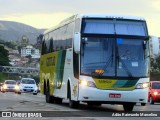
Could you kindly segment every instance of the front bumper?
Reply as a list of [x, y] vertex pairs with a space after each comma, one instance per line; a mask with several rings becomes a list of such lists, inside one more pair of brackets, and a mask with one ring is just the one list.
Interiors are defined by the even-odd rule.
[[159, 94], [155, 96], [153, 96], [153, 101], [156, 102], [160, 102], [160, 94]]
[[12, 88], [8, 88], [6, 89], [2, 89], [2, 92], [14, 92], [17, 91], [13, 88], [12, 90]]
[[24, 88], [22, 89], [20, 89], [19, 92], [24, 93], [29, 93], [27, 92], [32, 93], [37, 93], [37, 90], [32, 89], [28, 89]]
[[[146, 89], [136, 89], [128, 91], [112, 90], [104, 90], [91, 87], [81, 86], [80, 85], [79, 91], [79, 95], [78, 100], [81, 101], [87, 102], [90, 101], [95, 101], [105, 103], [122, 103], [126, 102], [141, 103], [147, 103], [148, 95], [148, 88]], [[110, 94], [119, 94], [122, 96], [118, 98], [112, 98], [111, 99]]]

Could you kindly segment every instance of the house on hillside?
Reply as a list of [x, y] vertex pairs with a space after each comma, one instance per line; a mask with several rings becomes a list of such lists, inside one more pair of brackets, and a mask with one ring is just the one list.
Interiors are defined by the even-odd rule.
[[33, 47], [34, 46], [29, 45], [27, 46], [22, 48], [21, 51], [21, 57], [25, 57], [31, 55], [33, 59], [34, 58], [38, 58], [36, 59], [40, 58], [40, 50]]

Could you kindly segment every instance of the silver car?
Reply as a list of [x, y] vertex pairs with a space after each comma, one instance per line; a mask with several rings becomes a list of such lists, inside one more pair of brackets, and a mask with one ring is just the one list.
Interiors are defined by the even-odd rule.
[[1, 89], [3, 93], [6, 92], [15, 92], [16, 85], [16, 81], [14, 80], [5, 80], [4, 85], [3, 83], [2, 89]]

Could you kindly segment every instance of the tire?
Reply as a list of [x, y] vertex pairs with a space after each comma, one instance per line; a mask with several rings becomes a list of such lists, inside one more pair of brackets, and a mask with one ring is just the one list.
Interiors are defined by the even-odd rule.
[[146, 106], [146, 103], [141, 103], [141, 106]]
[[124, 104], [123, 105], [124, 111], [128, 112], [132, 111], [135, 104], [136, 103], [126, 103]]
[[37, 93], [33, 93], [33, 95], [37, 95]]
[[69, 92], [68, 90], [69, 94], [69, 107], [72, 108], [78, 108], [79, 106], [79, 101], [75, 101], [71, 99], [71, 91], [69, 86]]
[[46, 102], [49, 103], [54, 103], [54, 97], [50, 96], [50, 92], [48, 84], [46, 90], [45, 88], [46, 98]]
[[21, 92], [16, 92], [19, 94], [21, 94]]
[[154, 102], [151, 95], [149, 100], [150, 104], [154, 104]]
[[62, 104], [62, 98], [55, 98], [55, 103], [58, 104]]

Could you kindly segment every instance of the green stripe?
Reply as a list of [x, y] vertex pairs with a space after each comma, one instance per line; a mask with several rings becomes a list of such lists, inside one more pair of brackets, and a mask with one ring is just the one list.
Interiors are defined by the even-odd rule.
[[137, 80], [117, 80], [117, 81], [112, 87], [120, 88], [129, 87], [135, 86], [135, 84], [139, 81]]
[[124, 86], [122, 87], [128, 87], [135, 86], [135, 84], [139, 81], [137, 80], [128, 80]]
[[127, 82], [127, 80], [117, 80], [117, 81], [112, 87], [120, 88], [124, 86]]
[[62, 84], [64, 71], [65, 60], [66, 56], [66, 50], [62, 50], [64, 51], [59, 51], [58, 54], [58, 58], [56, 70], [57, 86], [56, 88], [60, 89]]

